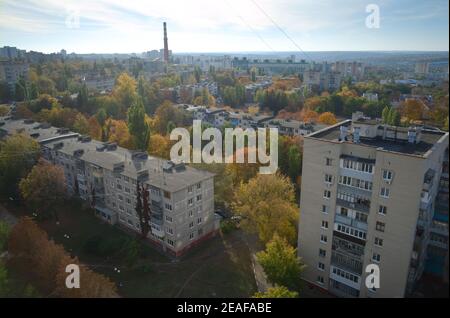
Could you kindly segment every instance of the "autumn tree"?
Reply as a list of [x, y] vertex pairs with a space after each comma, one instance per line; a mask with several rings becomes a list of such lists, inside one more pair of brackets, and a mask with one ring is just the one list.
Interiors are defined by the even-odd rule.
[[135, 79], [130, 76], [126, 73], [121, 73], [116, 80], [116, 83], [113, 90], [113, 96], [116, 98], [120, 105], [122, 113], [125, 113], [128, 108], [133, 104], [137, 96], [136, 91], [136, 87], [137, 85]]
[[139, 97], [129, 109], [127, 114], [128, 118], [128, 129], [133, 138], [134, 144], [137, 149], [142, 150], [146, 150], [148, 146], [149, 139], [150, 133], [150, 128], [145, 119], [145, 112], [144, 107], [140, 98]]
[[90, 128], [89, 123], [85, 116], [82, 114], [80, 113], [76, 115], [75, 121], [72, 128], [75, 131], [83, 135], [85, 135], [89, 133], [90, 132]]
[[407, 118], [412, 121], [414, 121], [422, 119], [424, 112], [424, 107], [422, 102], [414, 99], [409, 99], [403, 103], [402, 108], [403, 115]]
[[292, 290], [299, 291], [300, 287], [300, 275], [305, 266], [297, 255], [296, 249], [289, 244], [287, 240], [275, 233], [272, 239], [266, 244], [266, 248], [264, 251], [257, 253], [258, 262], [261, 264], [268, 279], [271, 283], [286, 287]]
[[170, 151], [172, 143], [170, 139], [166, 136], [164, 136], [160, 134], [151, 134], [148, 149], [148, 153], [151, 155], [162, 158], [167, 159], [171, 158], [170, 157]]
[[295, 243], [296, 239], [296, 227], [298, 215], [298, 208], [295, 202], [295, 198], [294, 187], [288, 178], [279, 173], [267, 175], [259, 174], [247, 183], [242, 183], [234, 190], [234, 199], [232, 206], [236, 214], [242, 216], [242, 224], [243, 228], [250, 232], [257, 233], [260, 239], [263, 243], [267, 243], [273, 236], [276, 232], [290, 242]]
[[133, 139], [130, 133], [126, 121], [121, 120], [108, 119], [105, 124], [105, 139], [111, 142], [116, 142], [119, 146], [130, 149], [134, 148], [133, 143]]
[[35, 140], [23, 134], [16, 134], [6, 138], [4, 141], [0, 141], [0, 193], [5, 196], [12, 196], [16, 197], [19, 193], [18, 186], [19, 180], [27, 175], [39, 157], [40, 153], [40, 146]]
[[297, 298], [299, 297], [298, 292], [294, 291], [291, 291], [287, 288], [283, 286], [276, 286], [274, 287], [269, 287], [266, 292], [258, 292], [252, 297], [255, 298]]
[[318, 122], [322, 123], [326, 125], [333, 125], [337, 123], [337, 121], [336, 117], [333, 113], [329, 112], [325, 112], [321, 114], [320, 114], [318, 118]]
[[93, 139], [100, 140], [102, 139], [102, 125], [101, 127], [96, 117], [95, 116], [91, 116], [88, 120], [89, 134]]
[[60, 167], [46, 162], [47, 161], [42, 160], [35, 166], [33, 168], [26, 178], [22, 179], [19, 184], [21, 194], [28, 206], [34, 210], [32, 211], [38, 211], [38, 216], [46, 217], [56, 215], [57, 209], [60, 208], [66, 194], [64, 170]]

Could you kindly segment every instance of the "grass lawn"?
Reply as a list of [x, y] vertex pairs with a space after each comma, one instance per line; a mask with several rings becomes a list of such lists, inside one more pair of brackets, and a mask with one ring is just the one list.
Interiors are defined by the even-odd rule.
[[[104, 274], [116, 282], [121, 296], [126, 297], [249, 297], [255, 293], [256, 288], [249, 250], [243, 239], [242, 233], [238, 230], [225, 235], [219, 235], [201, 244], [189, 252], [181, 259], [173, 260], [161, 254], [146, 244], [141, 244], [140, 254], [136, 262], [132, 266], [128, 266], [124, 256], [124, 250], [119, 248], [109, 251], [102, 256], [96, 255], [89, 251], [85, 246], [97, 240], [104, 242], [116, 242], [122, 240], [129, 240], [131, 236], [112, 226], [103, 223], [93, 215], [91, 210], [83, 208], [78, 202], [67, 202], [59, 213], [59, 225], [55, 220], [39, 222], [51, 238], [58, 243], [63, 244], [66, 250], [97, 272]], [[20, 215], [23, 208], [12, 207], [9, 203], [8, 209], [15, 214]]]

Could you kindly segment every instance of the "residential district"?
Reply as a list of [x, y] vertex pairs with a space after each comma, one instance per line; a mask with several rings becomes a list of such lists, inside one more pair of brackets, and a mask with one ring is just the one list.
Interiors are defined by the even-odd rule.
[[[311, 53], [307, 58], [297, 53], [263, 54], [176, 54], [168, 49], [167, 25], [163, 23], [163, 49], [134, 54], [77, 54], [64, 51], [48, 54], [4, 46], [0, 51], [0, 275], [0, 297], [387, 297], [448, 297], [448, 160], [448, 53], [398, 53], [388, 54], [364, 52], [342, 55]], [[279, 133], [279, 171], [271, 176], [258, 174], [259, 164], [192, 164], [170, 161], [171, 131], [178, 126], [192, 129], [192, 120], [201, 120], [203, 128], [277, 128]], [[70, 291], [62, 285], [67, 263], [85, 264], [81, 274], [84, 289]], [[378, 267], [379, 285], [367, 286], [366, 277], [375, 273], [369, 265]], [[272, 259], [283, 259], [279, 271], [270, 266]]]

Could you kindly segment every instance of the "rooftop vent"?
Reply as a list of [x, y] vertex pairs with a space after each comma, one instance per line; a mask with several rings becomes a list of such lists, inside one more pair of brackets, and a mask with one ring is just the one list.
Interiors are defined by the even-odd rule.
[[59, 134], [65, 134], [69, 132], [69, 129], [67, 128], [58, 128], [57, 131]]
[[51, 127], [52, 126], [48, 123], [41, 123], [39, 126], [40, 129], [47, 129]]
[[96, 148], [97, 151], [101, 152], [105, 150], [106, 148], [106, 147], [103, 143], [102, 145], [98, 145]]
[[177, 172], [185, 171], [186, 169], [185, 163], [183, 162], [180, 163], [176, 164], [173, 167], [175, 170]]
[[347, 126], [342, 126], [344, 125], [340, 126], [340, 134], [339, 141], [345, 141], [347, 140], [347, 136], [348, 130]]
[[115, 172], [122, 171], [124, 168], [125, 167], [125, 163], [123, 161], [121, 162], [115, 163], [113, 166], [113, 171]]
[[37, 138], [41, 135], [38, 133], [33, 133], [29, 135], [33, 138]]
[[408, 130], [408, 143], [414, 144], [417, 143], [417, 132], [415, 128], [411, 128], [409, 129]]
[[137, 172], [137, 180], [139, 181], [143, 181], [148, 179], [149, 178], [149, 174], [148, 170], [142, 170]]
[[78, 157], [80, 157], [84, 152], [84, 150], [82, 149], [78, 149], [74, 151], [73, 152], [73, 156]]
[[113, 142], [107, 142], [109, 143], [104, 143], [104, 144], [106, 148], [106, 150], [111, 151], [116, 150], [117, 148], [117, 143]]
[[162, 168], [164, 172], [168, 172], [171, 173], [172, 171], [173, 166], [174, 168], [174, 163], [172, 161], [168, 161], [163, 164]]
[[78, 141], [85, 142], [90, 142], [92, 140], [90, 136], [87, 136], [83, 135], [78, 137]]
[[353, 130], [353, 142], [355, 143], [359, 143], [360, 141], [360, 127], [354, 127]]
[[132, 160], [139, 159], [144, 160], [148, 159], [148, 154], [145, 152], [135, 151], [137, 152], [133, 152], [131, 155]]

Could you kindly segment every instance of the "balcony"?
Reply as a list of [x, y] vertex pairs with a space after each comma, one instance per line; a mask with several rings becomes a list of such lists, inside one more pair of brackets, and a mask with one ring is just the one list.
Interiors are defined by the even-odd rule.
[[339, 251], [332, 251], [331, 261], [331, 265], [338, 267], [353, 273], [357, 275], [361, 275], [362, 274], [362, 270], [363, 264], [360, 258], [354, 258], [346, 254], [338, 252]]
[[351, 226], [358, 229], [365, 231], [367, 231], [368, 227], [367, 223], [362, 222], [354, 219], [337, 214], [335, 216], [335, 222], [337, 222], [346, 225]]
[[357, 210], [363, 212], [369, 213], [370, 209], [370, 200], [361, 199], [357, 199], [356, 202], [351, 202], [341, 199], [338, 198], [336, 201], [337, 205], [340, 205], [347, 208]]

